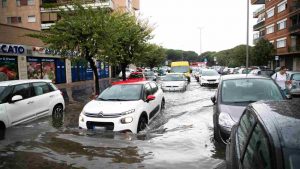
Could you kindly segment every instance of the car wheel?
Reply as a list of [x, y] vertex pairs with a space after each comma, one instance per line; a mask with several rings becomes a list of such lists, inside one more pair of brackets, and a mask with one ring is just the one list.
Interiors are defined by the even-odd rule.
[[214, 137], [215, 141], [220, 142], [218, 143], [222, 143], [222, 140], [220, 134], [220, 130], [218, 126], [214, 126]]
[[1, 124], [0, 122], [0, 140], [3, 140], [5, 137], [5, 133], [6, 129], [4, 125], [5, 124]]
[[161, 103], [161, 110], [164, 109], [165, 109], [165, 100], [163, 99]]
[[137, 132], [138, 133], [146, 128], [147, 124], [147, 121], [145, 117], [143, 116], [141, 116], [138, 123]]
[[199, 78], [197, 78], [197, 82], [199, 82]]
[[63, 116], [63, 106], [61, 105], [57, 105], [53, 108], [52, 117], [56, 119], [61, 119]]

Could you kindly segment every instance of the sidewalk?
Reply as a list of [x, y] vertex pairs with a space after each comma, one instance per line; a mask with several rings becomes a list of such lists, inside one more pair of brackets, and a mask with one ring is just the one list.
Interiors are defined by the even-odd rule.
[[[63, 93], [66, 104], [75, 102], [86, 103], [92, 99], [95, 93], [94, 84], [94, 80], [90, 80], [88, 81], [84, 81], [76, 82], [65, 84], [58, 84], [56, 85]], [[117, 79], [108, 78], [104, 78], [106, 79], [99, 79], [99, 83], [100, 91], [101, 92], [111, 85], [112, 82], [116, 80]]]

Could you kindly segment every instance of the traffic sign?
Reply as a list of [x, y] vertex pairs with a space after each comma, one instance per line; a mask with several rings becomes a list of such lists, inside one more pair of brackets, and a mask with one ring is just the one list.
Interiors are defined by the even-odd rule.
[[279, 56], [275, 56], [275, 60], [279, 60]]

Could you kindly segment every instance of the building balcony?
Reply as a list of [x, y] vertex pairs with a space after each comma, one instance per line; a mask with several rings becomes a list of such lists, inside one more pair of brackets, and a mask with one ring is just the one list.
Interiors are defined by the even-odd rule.
[[257, 4], [265, 4], [265, 0], [251, 0], [251, 3], [252, 5]]
[[290, 12], [292, 12], [296, 11], [300, 9], [300, 2], [298, 1], [292, 1], [291, 5], [290, 6]]
[[296, 53], [300, 52], [300, 46], [290, 46], [288, 50], [290, 53]]
[[48, 29], [53, 25], [56, 23], [43, 23], [45, 24], [41, 24], [41, 29], [43, 30]]
[[289, 28], [290, 34], [293, 35], [299, 35], [300, 33], [300, 23], [296, 24], [295, 24], [290, 27]]
[[[41, 8], [40, 8], [42, 13], [45, 12], [57, 12], [61, 9], [68, 9], [64, 6], [69, 4], [73, 1], [67, 0], [56, 0], [58, 1], [52, 0], [50, 4], [50, 0], [46, 1], [46, 0], [41, 4]], [[110, 8], [108, 9], [114, 10], [115, 5], [114, 4], [112, 0], [85, 0], [83, 6], [86, 7], [91, 7], [94, 9], [99, 8], [97, 7], [104, 8]], [[67, 6], [71, 9], [72, 9], [72, 6]]]
[[253, 30], [255, 31], [258, 31], [265, 26], [265, 21], [262, 21], [253, 26]]
[[253, 13], [253, 18], [257, 18], [259, 15], [264, 13], [265, 11], [265, 5], [263, 5], [263, 6], [259, 8], [255, 11]]

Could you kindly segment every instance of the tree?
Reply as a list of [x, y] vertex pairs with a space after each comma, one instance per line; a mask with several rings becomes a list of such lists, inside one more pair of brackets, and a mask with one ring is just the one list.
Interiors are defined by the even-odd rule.
[[122, 76], [123, 80], [126, 80], [126, 73], [125, 75], [126, 68], [129, 64], [138, 62], [142, 56], [143, 51], [146, 50], [147, 45], [147, 41], [152, 38], [151, 34], [152, 30], [148, 25], [148, 23], [142, 21], [135, 17], [135, 16], [128, 13], [114, 13], [113, 16], [114, 23], [109, 27], [114, 32], [111, 36], [113, 46], [109, 50], [105, 52], [109, 55], [109, 57], [103, 56], [101, 58], [112, 64], [116, 65], [120, 65], [122, 72]]
[[160, 46], [159, 46], [155, 44], [148, 44], [145, 51], [142, 55], [143, 56], [140, 61], [139, 64], [145, 66], [150, 67], [151, 70], [153, 67], [162, 65], [165, 60], [166, 60], [166, 54], [165, 49]]
[[41, 39], [43, 42], [49, 46], [49, 48], [59, 51], [62, 56], [66, 56], [67, 53], [71, 51], [76, 51], [77, 53], [76, 57], [84, 58], [89, 62], [92, 69], [94, 73], [96, 96], [100, 93], [99, 85], [99, 81], [97, 69], [94, 59], [105, 54], [104, 51], [107, 51], [107, 49], [111, 48], [111, 43], [110, 36], [112, 33], [110, 30], [110, 25], [112, 25], [112, 19], [109, 11], [101, 8], [93, 9], [90, 7], [84, 7], [79, 3], [72, 3], [72, 8], [67, 5], [65, 9], [61, 9], [59, 13], [62, 19], [60, 20], [47, 31], [44, 31], [38, 34], [33, 34], [29, 35], [29, 36]]
[[272, 56], [274, 56], [275, 50], [273, 44], [269, 42], [270, 41], [264, 39], [260, 39], [256, 44], [253, 49], [253, 54], [254, 56], [252, 60], [252, 65], [263, 66], [268, 65], [268, 61], [272, 60]]

